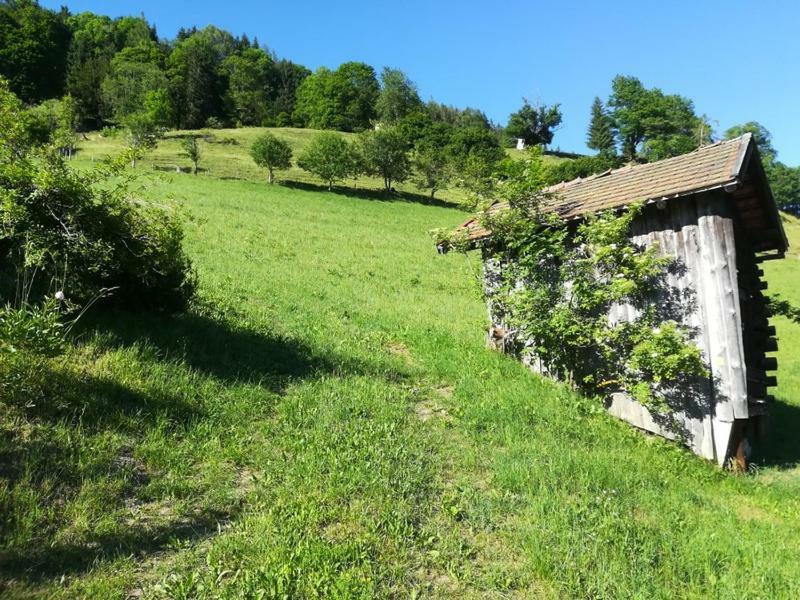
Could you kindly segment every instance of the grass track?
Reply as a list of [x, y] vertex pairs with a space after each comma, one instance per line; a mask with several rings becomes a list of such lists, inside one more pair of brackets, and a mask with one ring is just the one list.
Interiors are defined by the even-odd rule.
[[[170, 175], [149, 182], [141, 192], [154, 198], [176, 197], [190, 214], [186, 242], [201, 277], [201, 302], [183, 317], [105, 313], [86, 325], [74, 354], [53, 366], [53, 390], [47, 403], [27, 409], [2, 409], [0, 508], [4, 514], [0, 570], [6, 596], [89, 597], [263, 597], [757, 597], [800, 597], [800, 455], [788, 428], [798, 426], [800, 370], [795, 360], [800, 324], [779, 319], [781, 402], [772, 445], [760, 450], [767, 461], [756, 473], [733, 477], [672, 444], [635, 432], [564, 388], [535, 377], [516, 362], [483, 349], [484, 312], [475, 278], [478, 265], [456, 255], [436, 256], [427, 229], [458, 224], [465, 214], [451, 207], [372, 199], [206, 176]], [[797, 304], [797, 253], [786, 261], [767, 264], [770, 289]], [[222, 158], [210, 166], [212, 174], [239, 167]], [[797, 220], [788, 221], [791, 236], [799, 240]]]

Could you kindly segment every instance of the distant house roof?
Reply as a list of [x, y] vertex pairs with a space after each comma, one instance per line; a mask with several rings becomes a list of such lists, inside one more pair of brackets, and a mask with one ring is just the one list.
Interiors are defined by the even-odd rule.
[[[763, 170], [756, 145], [750, 133], [737, 138], [701, 147], [687, 154], [651, 163], [623, 167], [588, 177], [554, 185], [546, 189], [552, 196], [543, 208], [554, 211], [567, 220], [604, 210], [621, 208], [637, 202], [649, 203], [682, 197], [716, 189], [723, 189], [735, 203], [740, 222], [757, 251], [773, 250], [784, 251], [788, 246], [779, 215]], [[467, 229], [469, 239], [476, 241], [490, 237], [491, 233], [474, 217], [462, 224], [460, 229]], [[492, 212], [507, 208], [507, 203], [499, 202], [488, 209]]]

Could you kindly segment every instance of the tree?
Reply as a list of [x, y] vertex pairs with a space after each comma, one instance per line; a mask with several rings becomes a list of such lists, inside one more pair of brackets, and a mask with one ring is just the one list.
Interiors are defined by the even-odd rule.
[[77, 142], [78, 117], [74, 99], [68, 95], [60, 100], [52, 99], [30, 108], [22, 112], [23, 126], [26, 130], [31, 144], [41, 146], [52, 144], [64, 157], [71, 158]]
[[444, 150], [453, 169], [453, 177], [459, 185], [474, 191], [484, 190], [491, 185], [491, 180], [499, 162], [505, 158], [505, 152], [500, 145], [497, 134], [491, 130], [480, 127], [475, 126], [466, 128], [455, 127], [452, 132], [451, 139]]
[[77, 142], [77, 135], [78, 117], [75, 103], [72, 97], [68, 95], [58, 102], [55, 114], [55, 129], [52, 136], [54, 146], [66, 157], [70, 159], [72, 158]]
[[126, 116], [121, 122], [127, 131], [131, 153], [131, 166], [135, 168], [138, 159], [142, 157], [145, 152], [156, 147], [159, 139], [163, 133], [162, 129], [158, 126], [153, 115], [145, 111], [140, 111]]
[[[454, 127], [444, 122], [432, 122], [426, 113], [421, 113], [428, 119], [411, 119], [412, 115], [404, 119], [398, 127], [406, 139], [413, 139], [412, 163], [415, 173], [413, 181], [420, 189], [429, 189], [432, 199], [437, 191], [446, 187], [453, 177], [453, 164], [447, 150], [452, 140]], [[417, 126], [404, 130], [403, 125], [410, 121], [411, 125]]]
[[66, 11], [56, 13], [41, 7], [34, 0], [17, 0], [0, 3], [0, 75], [7, 79], [12, 90], [26, 103], [37, 103], [49, 98], [59, 97], [63, 94], [66, 70], [66, 62], [70, 33], [65, 23]]
[[764, 164], [768, 165], [773, 163], [777, 157], [777, 153], [772, 144], [772, 135], [770, 131], [760, 123], [752, 121], [739, 125], [733, 126], [726, 130], [723, 137], [727, 140], [736, 138], [748, 133], [752, 134], [754, 140], [758, 147], [760, 155]]
[[292, 126], [292, 115], [295, 111], [297, 90], [302, 83], [312, 72], [307, 68], [287, 60], [279, 60], [274, 62], [269, 73], [269, 104], [266, 117], [277, 126]]
[[198, 136], [190, 135], [182, 139], [181, 145], [183, 152], [182, 154], [188, 158], [193, 164], [193, 174], [197, 175], [200, 159], [201, 161], [202, 153]]
[[[104, 83], [117, 53], [122, 53], [117, 60], [118, 63], [153, 63], [162, 69], [164, 65], [164, 50], [157, 42], [156, 33], [143, 18], [125, 17], [112, 20], [108, 17], [86, 12], [71, 16], [66, 20], [73, 35], [67, 59], [67, 92], [75, 99], [79, 118], [83, 126], [100, 127], [109, 117], [113, 117], [113, 106], [109, 106], [104, 95]], [[121, 79], [118, 86], [123, 87], [130, 84], [137, 85], [136, 74]], [[128, 49], [134, 49], [129, 54]]]
[[363, 133], [360, 139], [360, 150], [363, 161], [363, 169], [366, 174], [382, 177], [384, 184], [384, 188], [387, 193], [393, 191], [393, 183], [405, 181], [410, 173], [410, 165], [407, 142], [398, 129], [389, 127]]
[[269, 109], [270, 85], [270, 73], [273, 66], [273, 61], [267, 53], [260, 49], [254, 48], [247, 48], [240, 53], [230, 56], [225, 60], [223, 67], [227, 72], [229, 84], [227, 92], [232, 111], [238, 123], [249, 126], [258, 125], [263, 125], [267, 117]]
[[297, 163], [299, 167], [315, 175], [327, 183], [327, 188], [331, 190], [335, 182], [355, 174], [353, 152], [350, 143], [339, 134], [332, 132], [320, 132], [314, 136], [301, 153]]
[[607, 103], [611, 110], [610, 116], [616, 129], [623, 158], [627, 160], [656, 160], [685, 153], [696, 148], [710, 138], [711, 128], [695, 114], [693, 103], [680, 95], [666, 95], [658, 88], [646, 89], [636, 77], [616, 76], [612, 83], [612, 93]]
[[274, 176], [273, 171], [276, 169], [287, 169], [291, 167], [292, 150], [289, 144], [285, 141], [278, 138], [272, 134], [268, 133], [258, 137], [254, 142], [250, 151], [251, 156], [257, 165], [268, 169], [268, 181], [271, 185], [274, 181]]
[[210, 26], [178, 41], [167, 61], [167, 71], [172, 99], [176, 114], [178, 127], [188, 129], [196, 129], [204, 126], [209, 118], [213, 117], [223, 120], [227, 119], [224, 98], [227, 87], [226, 76], [222, 67], [223, 62], [235, 49], [236, 43], [231, 35]]
[[444, 152], [432, 146], [422, 145], [414, 149], [412, 156], [412, 163], [415, 170], [415, 176], [413, 181], [418, 188], [430, 190], [430, 198], [434, 198], [436, 191], [445, 188], [450, 180], [452, 172], [451, 165]]
[[613, 155], [616, 153], [615, 148], [615, 140], [613, 128], [613, 124], [605, 109], [602, 102], [599, 97], [595, 97], [591, 109], [591, 119], [587, 136], [587, 146], [602, 155]]
[[342, 64], [335, 72], [323, 67], [305, 79], [297, 90], [297, 97], [294, 115], [295, 121], [303, 126], [318, 129], [334, 129], [342, 131], [361, 131], [369, 128], [376, 115], [375, 106], [379, 91], [377, 79], [373, 68], [363, 63], [350, 62]]
[[161, 65], [164, 57], [155, 43], [150, 42], [136, 47], [123, 49], [112, 59], [108, 73], [102, 84], [103, 99], [114, 119], [118, 121], [135, 112], [140, 111], [148, 95], [153, 92], [167, 89], [167, 77]]
[[764, 126], [757, 122], [752, 121], [729, 128], [724, 135], [725, 139], [732, 139], [747, 133], [751, 133], [756, 144], [776, 203], [778, 207], [796, 214], [800, 211], [800, 167], [790, 167], [777, 160], [777, 153], [772, 144], [772, 135]]
[[492, 124], [483, 112], [477, 109], [469, 107], [462, 109], [457, 108], [449, 105], [441, 104], [431, 99], [425, 106], [425, 110], [434, 122], [439, 122], [463, 128], [472, 127], [478, 127], [486, 129], [492, 129]]
[[520, 110], [510, 115], [506, 129], [506, 134], [513, 138], [522, 138], [527, 145], [546, 145], [552, 142], [554, 131], [562, 121], [562, 115], [560, 111], [560, 105], [556, 104], [550, 107], [543, 105], [535, 107], [530, 104], [527, 99], [523, 99], [523, 105]]
[[420, 110], [423, 105], [418, 94], [416, 86], [403, 71], [384, 67], [381, 76], [381, 89], [376, 104], [376, 110], [378, 118], [382, 123], [394, 124], [410, 114]]

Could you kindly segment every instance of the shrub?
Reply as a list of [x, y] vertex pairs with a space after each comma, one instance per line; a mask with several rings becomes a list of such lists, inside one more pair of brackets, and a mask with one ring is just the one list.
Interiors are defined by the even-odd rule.
[[19, 103], [0, 81], [0, 254], [0, 301], [6, 302], [19, 294], [20, 282], [28, 280], [29, 299], [35, 304], [51, 292], [55, 280], [74, 302], [86, 302], [105, 288], [118, 288], [115, 299], [132, 307], [151, 306], [169, 310], [182, 308], [194, 292], [195, 282], [190, 263], [182, 248], [182, 228], [175, 215], [147, 203], [129, 199], [125, 181], [120, 175], [124, 167], [121, 159], [86, 172], [70, 169], [59, 153], [51, 148], [37, 149], [19, 144], [18, 132], [11, 124], [18, 118]]
[[547, 182], [550, 184], [556, 184], [562, 182], [571, 181], [579, 177], [587, 177], [591, 175], [601, 173], [609, 169], [620, 167], [620, 159], [614, 156], [602, 155], [592, 157], [588, 156], [578, 158], [571, 160], [565, 160], [548, 167], [547, 172]]
[[193, 165], [193, 173], [198, 174], [198, 167], [202, 154], [198, 136], [193, 136], [191, 135], [184, 138], [181, 142], [181, 146], [183, 151], [183, 155], [190, 159]]
[[146, 151], [155, 148], [159, 140], [163, 135], [163, 130], [156, 122], [152, 115], [147, 112], [137, 112], [129, 115], [124, 118], [122, 122], [128, 133], [131, 161], [131, 165], [135, 168], [137, 159], [141, 158]]
[[14, 308], [9, 305], [0, 307], [0, 401], [28, 404], [36, 401], [42, 392], [42, 385], [46, 376], [48, 359], [61, 353], [65, 345], [65, 331], [57, 301], [51, 298], [38, 307], [25, 304], [20, 308]]
[[251, 156], [256, 164], [268, 170], [268, 181], [270, 184], [274, 182], [274, 169], [287, 169], [291, 167], [292, 150], [287, 142], [278, 138], [269, 132], [255, 139], [250, 151]]
[[211, 116], [206, 119], [205, 127], [211, 129], [220, 129], [224, 128], [224, 124], [221, 119], [215, 116]]
[[349, 142], [344, 137], [337, 133], [324, 131], [316, 134], [301, 153], [298, 159], [298, 166], [303, 169], [315, 175], [327, 183], [328, 189], [331, 190], [334, 183], [344, 179], [358, 172], [356, 156], [354, 150]]

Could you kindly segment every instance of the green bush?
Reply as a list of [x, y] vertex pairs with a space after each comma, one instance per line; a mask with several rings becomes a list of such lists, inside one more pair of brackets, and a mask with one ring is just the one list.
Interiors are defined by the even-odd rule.
[[42, 385], [46, 376], [48, 359], [61, 353], [65, 345], [65, 329], [57, 301], [51, 298], [38, 307], [29, 305], [17, 308], [7, 305], [0, 307], [0, 401], [27, 404], [36, 401], [42, 392]]
[[103, 165], [90, 171], [78, 171], [70, 168], [57, 150], [51, 147], [38, 148], [24, 143], [24, 132], [17, 125], [22, 108], [15, 96], [9, 92], [5, 82], [0, 81], [0, 301], [5, 302], [18, 297], [23, 282], [29, 301], [35, 305], [57, 286], [75, 303], [85, 303], [105, 289], [115, 288], [115, 301], [134, 307], [148, 306], [169, 310], [181, 309], [194, 292], [195, 282], [190, 263], [182, 248], [182, 227], [175, 215], [145, 202], [130, 200], [122, 173], [123, 160]]
[[571, 160], [566, 160], [548, 167], [547, 172], [547, 183], [554, 184], [573, 180], [580, 177], [584, 178], [591, 175], [601, 173], [609, 169], [617, 168], [621, 165], [620, 160], [615, 156], [597, 155], [599, 156], [586, 156]]

